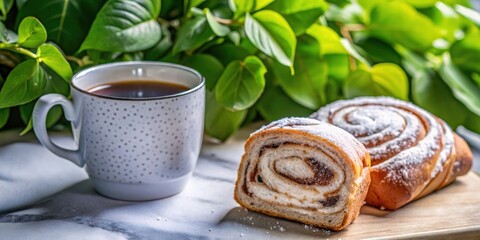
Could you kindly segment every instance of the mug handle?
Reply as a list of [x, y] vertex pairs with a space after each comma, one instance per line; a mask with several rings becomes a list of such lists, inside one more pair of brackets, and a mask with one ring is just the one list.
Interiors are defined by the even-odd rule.
[[83, 159], [81, 158], [79, 150], [72, 150], [61, 147], [52, 142], [48, 135], [46, 125], [46, 121], [47, 115], [50, 109], [56, 105], [60, 105], [63, 109], [65, 117], [68, 121], [73, 121], [75, 118], [75, 112], [72, 103], [68, 100], [63, 95], [57, 94], [48, 94], [39, 98], [35, 105], [33, 112], [33, 125], [34, 131], [40, 143], [53, 153], [74, 163], [80, 167], [83, 167], [85, 163]]

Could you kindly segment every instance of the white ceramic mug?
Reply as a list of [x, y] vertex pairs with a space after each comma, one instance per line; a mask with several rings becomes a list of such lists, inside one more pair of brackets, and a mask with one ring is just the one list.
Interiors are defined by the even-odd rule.
[[[57, 155], [67, 159], [81, 167], [85, 165], [93, 186], [100, 194], [116, 199], [136, 201], [157, 199], [175, 194], [183, 190], [194, 169], [201, 146], [204, 123], [205, 95], [204, 78], [195, 70], [179, 65], [155, 62], [122, 62], [96, 66], [82, 71], [75, 75], [71, 82], [71, 89], [73, 104], [63, 96], [58, 94], [49, 94], [41, 97], [36, 104], [33, 113], [34, 130], [38, 139], [44, 146]], [[176, 94], [149, 98], [122, 98], [96, 95], [87, 91], [99, 85], [135, 79], [168, 82], [187, 86], [188, 90]], [[67, 120], [71, 121], [74, 139], [79, 149], [71, 150], [55, 145], [48, 137], [45, 122], [48, 111], [55, 105], [61, 105]]]

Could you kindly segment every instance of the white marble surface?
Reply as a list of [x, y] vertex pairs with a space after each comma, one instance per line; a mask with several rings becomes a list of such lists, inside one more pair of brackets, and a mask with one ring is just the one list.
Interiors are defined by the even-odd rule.
[[[334, 238], [336, 233], [247, 211], [239, 207], [233, 199], [233, 190], [238, 164], [243, 151], [243, 144], [249, 132], [258, 126], [240, 132], [225, 144], [217, 144], [205, 142], [192, 179], [182, 193], [166, 199], [146, 202], [127, 202], [114, 200], [101, 196], [94, 191], [83, 170], [66, 161], [56, 158], [36, 143], [23, 143], [7, 144], [7, 137], [13, 139], [11, 133], [0, 133], [0, 213], [0, 239], [127, 239], [131, 240], [144, 239], [284, 239], [307, 239]], [[1, 171], [7, 161], [18, 161], [17, 168], [10, 171]], [[2, 180], [2, 173], [9, 172], [10, 178]], [[65, 142], [67, 138], [59, 137], [58, 142]], [[38, 191], [45, 188], [50, 191]]]
[[[113, 200], [97, 194], [82, 169], [52, 155], [35, 142], [7, 144], [3, 135], [0, 150], [0, 168], [9, 161], [19, 161], [17, 165], [25, 168], [15, 168], [9, 173], [15, 175], [8, 181], [0, 180], [1, 193], [9, 192], [0, 196], [0, 231], [0, 239], [167, 239], [216, 239], [220, 238], [271, 239], [300, 237], [305, 239], [329, 236], [330, 232], [288, 221], [269, 217], [241, 209], [233, 199], [233, 191], [238, 164], [243, 151], [243, 143], [251, 130], [244, 130], [224, 144], [205, 142], [193, 176], [186, 189], [181, 193], [169, 198], [146, 202], [128, 202]], [[68, 141], [66, 137], [57, 137], [57, 142], [64, 143]], [[17, 204], [16, 210], [7, 210]], [[34, 204], [25, 206], [29, 202]]]

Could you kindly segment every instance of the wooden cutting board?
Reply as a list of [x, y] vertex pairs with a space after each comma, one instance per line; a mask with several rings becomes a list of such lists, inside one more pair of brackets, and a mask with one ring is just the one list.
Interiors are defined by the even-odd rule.
[[363, 207], [360, 215], [355, 222], [344, 230], [339, 232], [331, 232], [328, 237], [331, 238], [354, 239], [376, 238], [389, 239], [480, 239], [480, 177], [472, 172], [465, 176], [457, 178], [457, 181], [445, 188], [407, 205], [395, 212], [383, 211], [366, 206]]

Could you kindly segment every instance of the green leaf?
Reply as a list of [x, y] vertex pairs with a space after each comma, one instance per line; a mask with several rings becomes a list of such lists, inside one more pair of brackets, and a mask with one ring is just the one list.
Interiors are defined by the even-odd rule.
[[255, 56], [248, 56], [242, 61], [233, 61], [224, 70], [215, 88], [215, 93], [217, 101], [228, 109], [234, 111], [238, 111], [246, 109], [253, 105], [259, 98], [265, 86], [265, 80], [264, 75], [267, 71], [262, 61]]
[[480, 115], [480, 88], [474, 84], [474, 82], [469, 79], [452, 64], [447, 56], [445, 56], [443, 64], [440, 68], [439, 73], [444, 82], [449, 86], [452, 91], [454, 96], [466, 106], [469, 110], [478, 115]]
[[28, 0], [16, 0], [17, 9], [21, 10], [23, 6]]
[[465, 38], [461, 40], [456, 42], [452, 45], [450, 50], [451, 58], [452, 62], [459, 67], [465, 70], [471, 71], [475, 71], [480, 73], [480, 35], [478, 32], [473, 32], [465, 36]]
[[442, 36], [440, 32], [430, 19], [416, 11], [412, 6], [400, 1], [387, 1], [376, 6], [372, 9], [370, 25], [368, 27], [371, 34], [387, 42], [394, 44], [399, 44], [413, 50], [424, 51], [428, 49], [432, 46], [433, 41]]
[[259, 100], [258, 103], [257, 108], [263, 118], [268, 121], [272, 121], [280, 119], [280, 118], [296, 116], [297, 117], [306, 117], [310, 115], [313, 111], [297, 103], [290, 98], [286, 94], [280, 87], [272, 87], [266, 89], [265, 92]]
[[341, 42], [341, 40], [337, 33], [329, 27], [320, 25], [319, 24], [315, 24], [306, 30], [306, 33], [315, 38], [319, 41], [320, 45], [320, 50], [322, 54], [346, 54], [348, 53]]
[[207, 90], [213, 90], [218, 80], [222, 73], [224, 68], [221, 62], [214, 57], [210, 55], [206, 54], [195, 54], [183, 60], [182, 63], [184, 65], [193, 68], [205, 77], [206, 85]]
[[191, 8], [195, 7], [199, 4], [205, 0], [187, 0], [179, 1], [161, 0], [162, 2], [160, 15], [160, 18], [167, 20], [172, 20], [184, 16], [186, 12], [190, 10]]
[[211, 29], [217, 36], [222, 37], [227, 35], [230, 31], [230, 30], [228, 27], [217, 22], [216, 18], [211, 12], [208, 8], [204, 10], [207, 21]]
[[257, 105], [254, 105], [254, 106], [248, 109], [245, 117], [240, 127], [240, 128], [244, 126], [248, 126], [249, 125], [257, 119], [258, 113], [256, 108], [255, 106]]
[[254, 11], [259, 10], [267, 6], [276, 0], [254, 0], [255, 4], [253, 9]]
[[268, 9], [274, 10], [282, 15], [292, 28], [296, 35], [300, 35], [315, 22], [316, 22], [321, 15], [327, 10], [328, 4], [323, 0], [318, 0], [314, 1], [310, 0], [277, 0], [268, 6]]
[[326, 18], [330, 21], [335, 22], [340, 22], [343, 24], [358, 24], [363, 23], [365, 17], [361, 15], [365, 12], [361, 8], [358, 4], [350, 4], [343, 6], [345, 7], [339, 7], [341, 6], [334, 4], [330, 4], [328, 10], [325, 14]]
[[284, 18], [279, 14], [270, 10], [262, 10], [253, 15], [247, 14], [245, 22], [245, 31], [248, 38], [259, 50], [268, 55], [273, 57], [282, 64], [288, 66], [293, 66], [293, 62], [296, 45], [296, 38], [294, 33]]
[[259, 52], [257, 47], [247, 38], [249, 37], [244, 37], [246, 38], [242, 38], [239, 45], [241, 47], [250, 55], [254, 55], [258, 53]]
[[89, 60], [90, 60], [94, 63], [91, 64], [100, 64], [112, 62], [119, 57], [122, 53], [120, 52], [107, 52], [96, 50], [87, 50], [86, 52], [88, 56]]
[[80, 50], [93, 49], [104, 51], [119, 52], [130, 52], [148, 49], [156, 44], [161, 39], [161, 29], [160, 25], [156, 20], [160, 12], [160, 1], [156, 0], [138, 0], [134, 1], [124, 0], [110, 0], [105, 4], [97, 15], [87, 36], [80, 49]]
[[454, 41], [456, 37], [457, 31], [462, 28], [462, 22], [458, 14], [449, 6], [441, 2], [439, 2], [432, 7], [424, 9], [421, 9], [422, 14], [423, 14], [430, 18], [433, 22], [438, 27], [441, 32], [442, 36], [450, 42]]
[[295, 75], [291, 75], [288, 68], [278, 63], [274, 63], [273, 68], [275, 78], [287, 95], [299, 104], [311, 109], [317, 109], [326, 103], [325, 92], [325, 88], [328, 78], [328, 70], [326, 62], [320, 55], [320, 45], [316, 39], [308, 35], [299, 36], [294, 65]]
[[[20, 135], [23, 135], [27, 133], [33, 129], [33, 125], [32, 114], [34, 106], [36, 102], [32, 100], [32, 102], [19, 106], [20, 116], [22, 120], [25, 124], [27, 124], [25, 128], [21, 131]], [[63, 115], [62, 107], [58, 106], [53, 106], [49, 111], [47, 115], [46, 122], [47, 129], [51, 127], [57, 123]]]
[[[13, 5], [14, 0], [0, 0], [0, 20], [5, 21], [7, 17], [7, 15]], [[0, 123], [0, 127], [1, 129], [1, 125]]]
[[370, 63], [358, 52], [357, 47], [357, 46], [346, 39], [341, 39], [341, 42], [345, 49], [349, 54], [351, 56], [360, 62], [367, 66], [370, 66]]
[[40, 20], [45, 27], [47, 32], [47, 40], [51, 41], [60, 46], [63, 51], [68, 54], [72, 54], [76, 52], [87, 35], [89, 29], [97, 13], [104, 4], [105, 0], [48, 0], [48, 3], [44, 0], [27, 0], [24, 5], [19, 7], [17, 19], [17, 23], [24, 18], [28, 16], [33, 16]]
[[357, 2], [359, 5], [363, 10], [365, 20], [366, 24], [370, 22], [370, 18], [371, 10], [377, 5], [381, 3], [385, 2], [385, 0], [357, 0]]
[[411, 5], [416, 8], [425, 8], [435, 6], [435, 4], [439, 1], [437, 0], [402, 0], [405, 2]]
[[225, 19], [232, 19], [234, 14], [232, 10], [229, 7], [228, 1], [224, 0], [226, 1], [206, 1], [204, 5], [201, 6], [204, 8], [209, 8], [214, 16]]
[[177, 33], [177, 37], [174, 44], [172, 54], [175, 55], [182, 51], [187, 50], [195, 49], [199, 47], [210, 40], [214, 38], [215, 35], [209, 26], [205, 16], [198, 16], [189, 20], [179, 29]]
[[454, 129], [463, 123], [466, 118], [467, 108], [453, 96], [452, 92], [446, 84], [439, 78], [437, 74], [424, 71], [417, 71], [417, 74], [412, 79], [412, 95], [414, 103], [432, 113], [438, 117], [444, 120]]
[[229, 5], [231, 10], [235, 13], [234, 16], [235, 19], [238, 19], [242, 17], [247, 13], [249, 13], [253, 11], [259, 10], [270, 4], [271, 3], [275, 1], [273, 0], [229, 0]]
[[381, 63], [376, 65], [375, 65], [370, 69], [358, 69], [351, 73], [344, 84], [344, 91], [345, 97], [350, 98], [361, 96], [390, 96], [405, 100], [408, 100], [408, 81], [405, 72], [397, 65], [390, 63]]
[[347, 39], [341, 39], [335, 31], [328, 27], [319, 25], [320, 24], [315, 24], [306, 30], [307, 34], [315, 38], [320, 44], [320, 52], [325, 55], [326, 54], [348, 54], [359, 61], [367, 66], [370, 66], [369, 62], [362, 56], [358, 52], [354, 44], [350, 43]]
[[323, 56], [326, 61], [328, 70], [328, 78], [334, 79], [338, 82], [343, 83], [348, 76], [348, 75], [350, 71], [349, 60], [349, 56], [346, 54], [328, 54]]
[[52, 93], [56, 93], [61, 94], [65, 96], [69, 96], [70, 92], [70, 86], [69, 82], [66, 81], [60, 76], [50, 68], [46, 67], [43, 67], [47, 81], [43, 94]]
[[4, 24], [0, 21], [0, 43], [3, 42], [8, 42], [7, 39], [7, 30]]
[[248, 56], [248, 54], [247, 50], [240, 46], [235, 46], [234, 44], [230, 43], [226, 43], [221, 45], [213, 47], [207, 51], [209, 53], [217, 58], [223, 65], [227, 65], [231, 62], [237, 60], [242, 60]]
[[157, 60], [166, 54], [168, 50], [172, 47], [173, 44], [170, 31], [168, 30], [168, 26], [164, 25], [162, 25], [162, 37], [160, 41], [151, 48], [144, 51], [144, 59], [147, 60]]
[[456, 5], [460, 5], [468, 7], [472, 7], [472, 1], [470, 0], [443, 0], [441, 1], [448, 5], [452, 6]]
[[326, 93], [327, 103], [330, 103], [339, 100], [343, 98], [341, 91], [342, 82], [336, 81], [328, 81], [326, 87]]
[[236, 31], [233, 31], [228, 34], [228, 37], [233, 44], [237, 46], [239, 46], [242, 39], [241, 40], [241, 35], [240, 33]]
[[429, 69], [430, 64], [421, 54], [417, 53], [416, 53], [405, 48], [400, 46], [395, 46], [395, 50], [402, 56], [403, 60], [402, 59], [403, 66], [409, 75], [414, 76], [419, 72]]
[[[49, 68], [44, 68], [45, 74], [48, 80], [43, 94], [54, 93], [58, 93], [68, 97], [70, 90], [70, 85], [57, 74]], [[32, 116], [33, 108], [36, 102], [37, 101], [32, 101], [23, 105], [19, 106], [20, 116], [23, 122], [27, 124], [20, 134], [23, 135], [29, 132], [33, 127]], [[46, 124], [47, 127], [51, 127], [57, 123], [63, 115], [62, 107], [58, 106], [52, 107], [47, 115]]]
[[1, 108], [0, 111], [0, 129], [6, 124], [9, 118], [10, 112], [10, 108]]
[[352, 0], [325, 0], [329, 3], [331, 3], [335, 5], [340, 7], [344, 7], [347, 6], [347, 5], [352, 3]]
[[129, 53], [122, 53], [119, 58], [115, 59], [118, 61], [142, 61], [143, 59], [143, 52], [133, 52]]
[[230, 136], [238, 129], [245, 118], [247, 112], [246, 110], [238, 111], [233, 112], [225, 108], [217, 102], [214, 94], [207, 90], [206, 95], [206, 101], [205, 124], [205, 130], [207, 134], [213, 137], [223, 141], [227, 139]]
[[0, 24], [0, 29], [1, 29], [3, 25], [4, 28], [1, 34], [0, 41], [2, 41], [8, 43], [17, 43], [18, 41], [18, 36], [15, 32], [4, 27], [4, 25]]
[[195, 7], [206, 1], [207, 0], [191, 0], [189, 1], [190, 3], [189, 7], [191, 7], [189, 8]]
[[63, 56], [58, 48], [50, 44], [42, 44], [37, 50], [37, 55], [38, 59], [54, 71], [60, 76], [67, 82], [70, 82], [72, 75], [72, 71], [70, 66]]
[[477, 115], [471, 112], [470, 111], [468, 115], [467, 113], [467, 117], [463, 125], [464, 126], [469, 129], [469, 130], [474, 131], [479, 134], [480, 134], [480, 116]]
[[399, 53], [397, 53], [395, 49], [390, 45], [385, 42], [375, 38], [367, 38], [361, 40], [357, 42], [357, 46], [361, 47], [368, 54], [367, 56], [374, 64], [378, 63], [387, 62], [394, 63], [401, 66], [402, 59]]
[[28, 17], [24, 18], [20, 24], [18, 31], [18, 44], [23, 47], [30, 48], [35, 48], [46, 42], [47, 34], [45, 29], [38, 19], [32, 17]]
[[247, 13], [252, 11], [254, 7], [255, 1], [251, 0], [229, 0], [229, 4], [230, 8], [234, 13], [234, 17], [235, 19], [239, 19], [239, 18]]
[[167, 62], [172, 63], [180, 64], [181, 61], [180, 56], [181, 55], [175, 55], [167, 54], [166, 56], [162, 57], [159, 61], [163, 62]]
[[478, 85], [476, 86], [480, 87], [480, 74], [478, 73], [472, 73], [471, 78], [472, 76], [472, 80], [474, 80], [474, 82]]
[[27, 103], [37, 98], [42, 95], [46, 85], [46, 80], [44, 72], [36, 60], [31, 59], [21, 63], [11, 71], [4, 84], [0, 92], [0, 108], [3, 108], [20, 105]]
[[480, 27], [480, 13], [472, 9], [465, 7], [461, 5], [455, 5], [455, 9], [459, 14], [468, 19], [472, 22], [478, 27]]
[[[422, 11], [423, 10], [429, 8], [434, 8], [438, 3], [444, 4], [445, 0], [442, 2], [441, 1], [435, 0], [402, 0], [402, 1], [407, 3], [412, 6]], [[363, 8], [365, 12], [370, 13], [371, 9], [377, 5], [383, 2], [386, 2], [386, 0], [357, 0], [358, 4]]]

